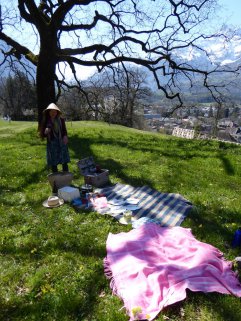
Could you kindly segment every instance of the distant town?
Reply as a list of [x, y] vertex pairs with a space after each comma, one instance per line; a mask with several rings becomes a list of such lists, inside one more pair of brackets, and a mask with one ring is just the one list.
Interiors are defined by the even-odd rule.
[[228, 106], [228, 104], [218, 105], [214, 103], [206, 103], [193, 107], [189, 107], [177, 109], [174, 113], [170, 114], [171, 110], [171, 107], [165, 107], [156, 105], [152, 105], [145, 107], [144, 112], [145, 125], [147, 130], [188, 138], [194, 138], [215, 139], [237, 143], [241, 144], [241, 105], [235, 104]]

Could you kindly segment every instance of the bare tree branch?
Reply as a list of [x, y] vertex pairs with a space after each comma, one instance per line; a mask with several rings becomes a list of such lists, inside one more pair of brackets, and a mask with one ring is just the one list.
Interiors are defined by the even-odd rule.
[[[99, 71], [122, 63], [124, 69], [126, 63], [133, 64], [144, 67], [152, 73], [158, 87], [166, 97], [177, 101], [177, 106], [183, 106], [183, 101], [179, 79], [183, 76], [189, 83], [192, 88], [194, 75], [198, 75], [203, 80], [203, 85], [215, 99], [220, 96], [221, 85], [212, 83], [211, 78], [213, 74], [239, 72], [238, 68], [232, 71], [220, 66], [214, 66], [210, 63], [208, 69], [186, 61], [182, 56], [183, 50], [195, 50], [209, 59], [209, 53], [202, 45], [202, 41], [215, 38], [227, 38], [225, 32], [208, 34], [203, 27], [215, 8], [216, 0], [157, 0], [153, 1], [137, 0], [53, 0], [18, 0], [19, 15], [26, 24], [31, 24], [38, 34], [39, 53], [35, 55], [29, 47], [21, 43], [22, 39], [14, 39], [14, 34], [9, 34], [9, 29], [5, 30], [4, 19], [0, 19], [0, 40], [9, 46], [8, 50], [1, 50], [4, 56], [3, 63], [11, 56], [20, 60], [23, 56], [36, 67], [36, 77], [39, 113], [39, 120], [41, 120], [41, 113], [47, 104], [57, 100], [61, 92], [62, 87], [67, 84], [64, 73], [59, 70], [60, 80], [56, 74], [56, 68], [62, 64], [69, 67], [73, 74], [73, 79], [82, 91], [81, 84], [77, 72], [78, 67], [95, 66]], [[24, 29], [27, 34], [29, 29]]]

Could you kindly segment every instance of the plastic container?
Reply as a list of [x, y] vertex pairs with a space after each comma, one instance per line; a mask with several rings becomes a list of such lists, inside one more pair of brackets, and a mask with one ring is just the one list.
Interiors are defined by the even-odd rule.
[[80, 192], [78, 188], [75, 188], [70, 186], [66, 186], [58, 190], [58, 196], [63, 199], [67, 202], [71, 202], [73, 199], [80, 198]]

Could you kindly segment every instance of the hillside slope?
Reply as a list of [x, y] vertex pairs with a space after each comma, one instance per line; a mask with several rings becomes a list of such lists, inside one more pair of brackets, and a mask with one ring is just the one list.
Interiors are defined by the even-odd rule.
[[[46, 177], [49, 172], [45, 160], [45, 142], [40, 140], [37, 135], [37, 123], [12, 122], [8, 124], [0, 121], [0, 191], [1, 195], [0, 210], [0, 291], [1, 295], [0, 304], [2, 320], [39, 320], [128, 321], [120, 299], [112, 294], [109, 284], [103, 273], [103, 260], [106, 254], [106, 241], [108, 234], [129, 231], [131, 227], [119, 224], [114, 218], [89, 211], [77, 211], [68, 203], [58, 208], [47, 209], [42, 206], [43, 201], [50, 195], [51, 189]], [[145, 132], [119, 126], [96, 122], [67, 122], [71, 160], [70, 169], [74, 174], [74, 186], [82, 186], [83, 180], [75, 163], [80, 159], [91, 155], [102, 168], [109, 169], [111, 182], [141, 186], [146, 185], [162, 192], [179, 193], [193, 203], [194, 209], [182, 223], [183, 227], [191, 228], [194, 235], [198, 240], [212, 244], [223, 252], [226, 259], [232, 260], [239, 255], [240, 248], [232, 249], [231, 243], [235, 230], [239, 227], [241, 220], [241, 166], [240, 162], [241, 150], [240, 146], [214, 141], [189, 140]], [[156, 321], [172, 320], [225, 321], [237, 321], [241, 319], [240, 298], [213, 293], [208, 294], [188, 292], [187, 299], [166, 309], [157, 317]]]

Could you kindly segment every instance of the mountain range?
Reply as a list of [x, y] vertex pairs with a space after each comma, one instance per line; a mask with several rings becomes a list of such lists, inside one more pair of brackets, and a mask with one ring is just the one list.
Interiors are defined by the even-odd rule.
[[[224, 41], [224, 39], [219, 38], [215, 38], [203, 40], [200, 44], [201, 47], [205, 49], [206, 53], [194, 47], [191, 49], [183, 50], [175, 57], [178, 63], [186, 63], [201, 69], [206, 69], [210, 70], [217, 67], [227, 70], [231, 70], [238, 69], [238, 66], [241, 66], [241, 30], [229, 41]], [[241, 103], [241, 75], [238, 73], [234, 74], [225, 72], [226, 73], [218, 73], [213, 75], [211, 79], [213, 83], [222, 85], [226, 83], [226, 95], [236, 102]], [[178, 84], [184, 94], [188, 95], [190, 99], [201, 100], [206, 99], [204, 95], [208, 94], [202, 85], [200, 76], [196, 75], [192, 88], [190, 88], [190, 83], [187, 78], [180, 74], [177, 78]], [[155, 93], [157, 90], [157, 86], [151, 74], [147, 74], [147, 84]], [[168, 77], [163, 77], [165, 81], [160, 80], [163, 85], [168, 81]], [[4, 69], [2, 65], [1, 68], [4, 76]], [[175, 56], [175, 52], [173, 52], [173, 56]], [[146, 69], [142, 70], [146, 73]], [[200, 96], [200, 99], [197, 97]]]
[[[220, 86], [225, 86], [225, 88], [219, 88], [221, 93], [226, 96], [226, 99], [241, 104], [241, 69], [238, 71], [239, 67], [241, 68], [241, 31], [239, 35], [234, 36], [230, 41], [226, 42], [216, 38], [204, 40], [199, 45], [206, 50], [202, 51], [195, 48], [183, 50], [176, 57], [177, 62], [189, 64], [194, 67], [201, 69], [213, 70], [216, 68], [222, 69], [224, 71], [211, 74], [209, 79], [211, 83]], [[210, 93], [202, 86], [203, 79], [201, 75], [195, 75], [191, 87], [189, 79], [182, 74], [179, 74], [176, 79], [177, 89], [181, 88], [181, 91], [189, 102], [193, 100], [199, 102], [210, 101]], [[148, 84], [154, 92], [158, 89], [152, 76], [148, 76]], [[232, 70], [237, 70], [236, 73], [229, 72]], [[172, 56], [176, 56], [174, 52]]]

